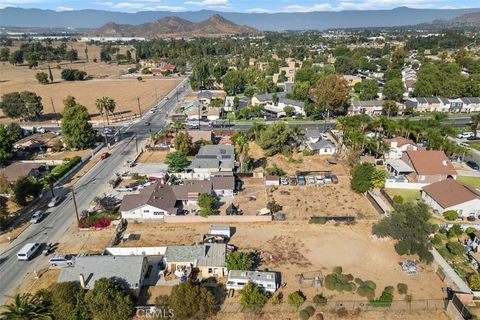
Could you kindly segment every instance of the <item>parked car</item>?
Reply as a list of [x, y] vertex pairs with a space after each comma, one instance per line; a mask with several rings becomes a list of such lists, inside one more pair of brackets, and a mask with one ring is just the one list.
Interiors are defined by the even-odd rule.
[[72, 266], [75, 262], [75, 256], [71, 255], [56, 255], [49, 260], [50, 265], [53, 267], [58, 266]]
[[109, 157], [111, 155], [107, 152], [105, 152], [101, 154], [101, 159], [103, 160]]
[[281, 184], [284, 185], [288, 185], [289, 183], [287, 178], [283, 177], [281, 177], [280, 180]]
[[323, 185], [324, 183], [323, 176], [317, 176], [315, 177], [317, 185]]
[[39, 127], [35, 130], [39, 133], [42, 134], [46, 133], [46, 129], [42, 127]]
[[62, 198], [59, 196], [54, 196], [50, 201], [48, 204], [48, 207], [54, 207], [61, 202]]
[[467, 166], [468, 166], [473, 169], [476, 170], [480, 170], [480, 166], [474, 161], [468, 161], [466, 162]]
[[123, 192], [129, 192], [134, 191], [134, 189], [130, 187], [126, 186], [121, 186], [117, 188], [116, 191]]
[[30, 220], [30, 223], [35, 224], [39, 223], [43, 218], [44, 216], [44, 212], [40, 210], [37, 210], [32, 216]]
[[305, 176], [298, 176], [297, 181], [299, 186], [300, 185], [302, 186], [306, 184]]
[[460, 146], [466, 148], [468, 150], [470, 150], [471, 146], [470, 148], [470, 145], [464, 142], [463, 142], [459, 144]]
[[19, 250], [17, 254], [17, 258], [18, 260], [27, 261], [39, 250], [41, 246], [40, 243], [27, 243]]
[[315, 184], [315, 178], [312, 176], [308, 176], [307, 179], [308, 184]]
[[472, 132], [464, 132], [462, 133], [457, 135], [457, 138], [462, 139], [466, 139], [470, 137], [474, 137], [476, 135]]
[[49, 255], [54, 249], [54, 244], [52, 243], [46, 243], [43, 250], [42, 249], [42, 254], [45, 256]]

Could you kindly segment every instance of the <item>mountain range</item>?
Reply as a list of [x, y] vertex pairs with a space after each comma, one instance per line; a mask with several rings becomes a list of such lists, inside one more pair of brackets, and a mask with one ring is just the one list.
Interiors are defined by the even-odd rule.
[[147, 11], [132, 13], [116, 12], [90, 9], [58, 12], [53, 10], [27, 9], [8, 7], [0, 10], [0, 26], [15, 27], [80, 28], [96, 29], [107, 23], [138, 25], [156, 21], [163, 18], [173, 16], [196, 23], [203, 21], [216, 14], [220, 14], [225, 18], [239, 25], [246, 25], [264, 31], [301, 30], [322, 30], [336, 28], [391, 27], [429, 23], [436, 20], [450, 20], [466, 14], [480, 12], [480, 9], [416, 9], [401, 7], [390, 10], [355, 10], [334, 12], [328, 11], [318, 12], [260, 13], [217, 12], [208, 10], [181, 12], [153, 11]]
[[138, 25], [122, 24], [118, 24], [111, 22], [106, 24], [97, 30], [89, 33], [92, 36], [108, 36], [112, 37], [125, 36], [133, 36], [151, 38], [173, 37], [186, 36], [215, 36], [241, 34], [255, 34], [260, 33], [258, 30], [247, 26], [241, 26], [223, 18], [220, 14], [215, 14], [204, 21], [196, 23], [176, 17], [166, 17], [156, 21]]

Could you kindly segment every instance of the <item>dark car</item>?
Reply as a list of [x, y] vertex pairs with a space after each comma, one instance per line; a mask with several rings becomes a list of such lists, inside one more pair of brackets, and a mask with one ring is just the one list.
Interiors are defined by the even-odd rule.
[[101, 159], [103, 160], [109, 157], [111, 155], [107, 152], [101, 154]]
[[476, 162], [472, 161], [467, 161], [466, 164], [471, 168], [475, 170], [479, 170], [480, 168], [480, 167]]
[[472, 141], [476, 140], [480, 140], [480, 137], [474, 136], [470, 136], [472, 137], [468, 137], [467, 140]]

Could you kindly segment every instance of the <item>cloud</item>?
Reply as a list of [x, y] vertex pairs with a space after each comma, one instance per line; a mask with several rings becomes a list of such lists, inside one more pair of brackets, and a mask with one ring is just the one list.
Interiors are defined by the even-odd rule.
[[185, 4], [192, 5], [194, 5], [206, 7], [227, 7], [229, 4], [229, 0], [203, 0], [201, 1], [186, 1]]
[[244, 11], [247, 13], [272, 13], [273, 11], [269, 9], [261, 8], [251, 8]]
[[93, 4], [102, 5], [102, 6], [106, 6], [113, 9], [127, 9], [125, 10], [132, 9], [141, 9], [145, 7], [146, 6], [142, 3], [137, 3], [121, 2], [117, 3], [113, 2], [93, 2]]
[[65, 11], [72, 11], [75, 9], [68, 7], [60, 6], [58, 7], [57, 7], [56, 11], [60, 11], [58, 12]]
[[186, 9], [185, 7], [179, 6], [157, 5], [159, 6], [157, 6], [150, 8], [145, 8], [145, 10], [152, 11], [160, 10], [161, 11], [165, 11], [178, 12], [185, 11]]

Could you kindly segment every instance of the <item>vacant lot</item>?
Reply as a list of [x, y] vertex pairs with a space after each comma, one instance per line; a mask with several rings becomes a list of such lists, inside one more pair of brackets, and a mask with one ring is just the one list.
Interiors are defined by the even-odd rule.
[[169, 153], [169, 151], [144, 151], [140, 156], [137, 162], [142, 163], [155, 163], [164, 162], [164, 161]]

